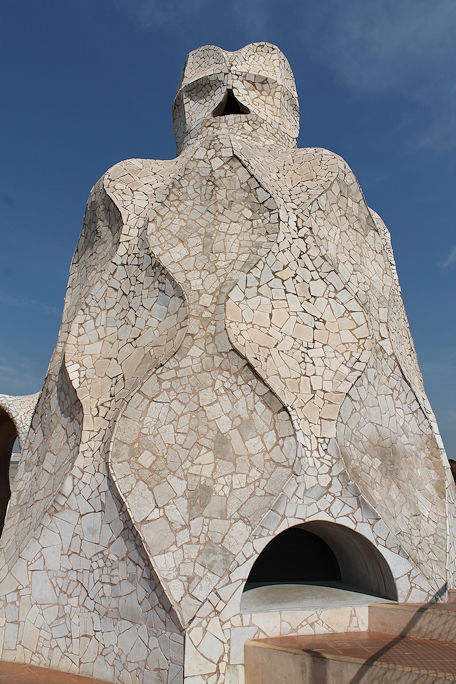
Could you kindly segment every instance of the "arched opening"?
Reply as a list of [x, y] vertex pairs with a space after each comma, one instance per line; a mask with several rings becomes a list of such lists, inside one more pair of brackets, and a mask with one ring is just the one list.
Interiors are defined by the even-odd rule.
[[17, 431], [14, 422], [5, 410], [0, 407], [0, 536], [3, 529], [5, 516], [11, 493], [10, 484], [10, 465], [13, 448], [18, 437]]
[[293, 609], [291, 605], [293, 600], [302, 605], [327, 601], [331, 605], [346, 601], [362, 601], [366, 594], [381, 599], [397, 600], [397, 591], [393, 576], [387, 562], [373, 544], [362, 535], [342, 525], [325, 521], [312, 521], [288, 529], [277, 536], [264, 548], [252, 567], [244, 588], [242, 603], [243, 612], [268, 609], [268, 602], [288, 610]]
[[298, 526], [287, 529], [276, 537], [267, 545], [254, 564], [249, 575], [248, 584], [252, 585], [282, 583], [327, 582], [335, 582], [341, 580], [340, 568], [335, 555], [328, 544], [318, 535]]

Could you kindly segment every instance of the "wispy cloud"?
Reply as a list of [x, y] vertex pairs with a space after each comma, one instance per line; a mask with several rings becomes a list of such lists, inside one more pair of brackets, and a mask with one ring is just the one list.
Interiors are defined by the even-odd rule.
[[50, 316], [59, 316], [61, 312], [57, 307], [51, 306], [33, 299], [31, 298], [20, 297], [6, 293], [0, 290], [0, 304], [17, 308], [24, 308], [31, 309]]
[[456, 54], [454, 37], [456, 29], [456, 5], [453, 0], [435, 0], [431, 3], [426, 0], [384, 0], [380, 3], [376, 0], [352, 0], [348, 3], [337, 0], [328, 0], [324, 3], [325, 13], [320, 15], [326, 21], [326, 29], [323, 34], [325, 51], [333, 57], [332, 67], [346, 83], [354, 87], [373, 92], [396, 90], [402, 93], [405, 83], [413, 84], [419, 92], [424, 80], [431, 77], [439, 88], [446, 76], [453, 72], [455, 64], [445, 63], [450, 54]]
[[451, 249], [446, 259], [442, 264], [442, 268], [445, 268], [451, 265], [456, 263], [456, 245], [451, 248]]
[[[321, 47], [315, 54], [330, 67], [339, 80], [358, 93], [399, 95], [413, 102], [420, 108], [427, 118], [427, 127], [416, 142], [422, 146], [443, 148], [456, 145], [456, 89], [454, 83], [454, 69], [456, 57], [456, 2], [452, 0], [391, 0], [351, 0], [347, 3], [336, 0], [327, 0], [320, 7], [317, 17], [316, 39], [320, 41]], [[307, 3], [304, 11], [309, 12]]]

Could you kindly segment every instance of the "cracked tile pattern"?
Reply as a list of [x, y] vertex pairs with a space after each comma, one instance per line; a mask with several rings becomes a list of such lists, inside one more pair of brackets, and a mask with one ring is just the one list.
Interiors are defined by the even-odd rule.
[[186, 292], [188, 305], [187, 335], [177, 353], [159, 368], [135, 396], [119, 421], [111, 459], [113, 474], [150, 552], [156, 569], [182, 621], [187, 625], [214, 585], [226, 574], [228, 567], [287, 480], [296, 457], [294, 431], [287, 413], [263, 383], [256, 378], [245, 360], [233, 351], [225, 331], [224, 305], [227, 292], [275, 242], [278, 230], [278, 213], [274, 202], [234, 155], [229, 139], [203, 144], [188, 161], [185, 169], [149, 213], [148, 240], [154, 254]]
[[[0, 657], [129, 684], [168, 682], [241, 684], [244, 640], [277, 635], [365, 629], [366, 616], [363, 607], [331, 611], [242, 614], [242, 590], [255, 560], [270, 540], [292, 525], [318, 520], [339, 524], [359, 533], [375, 547], [391, 569], [400, 601], [426, 601], [454, 576], [454, 487], [434, 416], [425, 395], [402, 300], [388, 231], [378, 214], [368, 208], [353, 172], [339, 156], [319, 148], [296, 149], [299, 109], [293, 75], [284, 55], [269, 43], [255, 43], [232, 53], [208, 45], [189, 54], [174, 102], [173, 117], [178, 156], [173, 161], [129, 160], [112, 167], [91, 190], [81, 235], [71, 267], [59, 337], [23, 448], [0, 546]], [[228, 92], [240, 105], [236, 113], [222, 113]], [[19, 406], [18, 399], [1, 396], [0, 406]]]

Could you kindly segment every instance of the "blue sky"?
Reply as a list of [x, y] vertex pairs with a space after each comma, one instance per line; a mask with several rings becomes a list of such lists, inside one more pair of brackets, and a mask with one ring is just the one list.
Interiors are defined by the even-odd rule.
[[456, 238], [454, 205], [456, 172], [456, 1], [446, 0], [236, 0], [217, 3], [212, 0], [3, 0], [0, 15], [0, 54], [2, 69], [0, 187], [1, 246], [0, 253], [0, 392], [20, 394], [39, 390], [58, 332], [70, 261], [78, 238], [88, 193], [98, 178], [116, 162], [130, 157], [168, 158], [175, 157], [170, 108], [187, 51], [210, 42], [232, 51], [250, 42], [265, 40], [276, 44], [286, 53], [295, 74], [301, 107], [300, 147], [321, 145], [342, 155], [355, 171], [370, 206], [380, 213], [391, 231], [400, 280], [427, 392], [438, 418], [449, 456], [456, 458]]

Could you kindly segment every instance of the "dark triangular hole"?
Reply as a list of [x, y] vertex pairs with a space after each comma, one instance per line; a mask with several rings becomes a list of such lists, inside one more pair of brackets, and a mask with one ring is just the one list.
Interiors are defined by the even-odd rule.
[[239, 102], [235, 96], [232, 89], [228, 89], [225, 95], [219, 104], [214, 110], [212, 114], [215, 117], [224, 116], [232, 114], [249, 114], [250, 110], [244, 105]]

